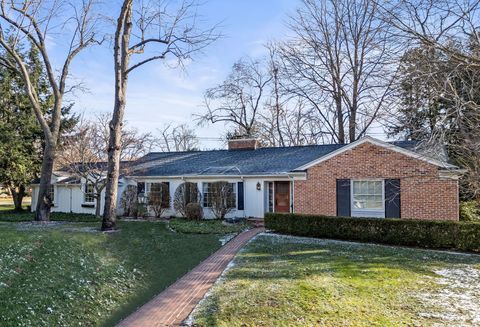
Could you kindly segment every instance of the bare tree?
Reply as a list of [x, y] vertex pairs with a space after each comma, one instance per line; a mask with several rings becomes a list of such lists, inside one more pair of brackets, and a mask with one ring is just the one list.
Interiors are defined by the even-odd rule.
[[404, 65], [406, 71], [401, 88], [404, 92], [402, 105], [397, 122], [402, 127], [393, 131], [424, 142], [424, 147], [435, 149], [440, 145], [446, 148], [452, 161], [467, 170], [460, 182], [462, 199], [474, 199], [480, 204], [480, 180], [479, 176], [480, 150], [480, 135], [479, 131], [480, 121], [480, 1], [476, 0], [456, 1], [434, 0], [399, 0], [388, 2], [379, 2], [385, 21], [396, 28], [391, 32], [402, 38], [404, 44], [411, 47], [406, 60], [408, 65]]
[[[65, 136], [58, 157], [58, 163], [61, 167], [77, 177], [85, 181], [85, 186], [81, 188], [83, 192], [90, 192], [95, 201], [95, 214], [99, 217], [101, 213], [101, 195], [106, 186], [107, 162], [107, 152], [109, 137], [108, 115], [102, 114], [98, 114], [93, 120], [81, 119], [72, 132]], [[122, 131], [121, 158], [121, 170], [127, 173], [130, 162], [149, 152], [153, 143], [153, 139], [149, 133], [141, 134], [135, 129], [131, 129], [124, 125]], [[88, 189], [90, 185], [93, 189]]]
[[175, 192], [174, 197], [173, 205], [176, 212], [180, 213], [183, 217], [187, 217], [187, 206], [192, 203], [199, 204], [201, 199], [201, 194], [198, 188], [196, 183], [188, 182], [184, 182], [178, 186]]
[[224, 219], [226, 215], [235, 209], [236, 205], [235, 200], [236, 202], [234, 191], [231, 183], [221, 181], [217, 182], [210, 183], [208, 197], [207, 201], [208, 205], [217, 219]]
[[[39, 192], [35, 216], [35, 220], [44, 221], [49, 220], [49, 215], [52, 202], [48, 195], [57, 147], [59, 141], [63, 102], [65, 94], [72, 91], [72, 86], [66, 86], [71, 63], [80, 52], [91, 45], [99, 42], [96, 38], [95, 28], [98, 20], [94, 10], [95, 1], [91, 0], [75, 1], [64, 1], [30, 0], [16, 1], [0, 0], [0, 46], [4, 48], [12, 60], [5, 57], [0, 58], [0, 63], [17, 72], [21, 77], [34, 113], [41, 127], [45, 137], [45, 145], [41, 171]], [[33, 48], [39, 51], [42, 63], [45, 67], [48, 83], [53, 95], [53, 103], [50, 115], [47, 117], [42, 108], [42, 100], [37, 92], [26, 62], [18, 50], [26, 43], [30, 43]], [[48, 38], [52, 38], [54, 33], [65, 34], [68, 40], [67, 52], [59, 70], [55, 68], [51, 58], [51, 51], [47, 45]], [[8, 43], [7, 39], [14, 41]]]
[[175, 7], [169, 7], [168, 4], [144, 2], [135, 2], [131, 0], [124, 0], [117, 20], [114, 40], [115, 99], [112, 119], [110, 123], [110, 137], [108, 151], [108, 167], [105, 206], [102, 225], [102, 230], [110, 230], [116, 228], [116, 213], [118, 186], [121, 139], [121, 130], [126, 103], [126, 92], [130, 73], [148, 63], [170, 57], [175, 58], [180, 66], [186, 60], [190, 60], [193, 53], [200, 51], [217, 39], [219, 36], [216, 32], [216, 28], [200, 29], [196, 11], [198, 6], [194, 0], [185, 0]]
[[164, 183], [152, 183], [150, 191], [149, 190], [147, 201], [148, 207], [152, 209], [156, 218], [160, 218], [170, 207], [170, 197], [169, 193], [168, 184]]
[[222, 122], [232, 125], [236, 134], [247, 136], [254, 136], [255, 126], [257, 117], [265, 102], [268, 95], [267, 89], [269, 84], [272, 80], [272, 76], [268, 72], [268, 70], [262, 62], [253, 60], [249, 58], [238, 60], [233, 66], [232, 71], [225, 81], [221, 84], [206, 91], [204, 98], [204, 104], [207, 112], [198, 117], [200, 123], [213, 123]]
[[290, 78], [289, 92], [304, 98], [307, 103], [314, 108], [321, 123], [322, 133], [330, 135], [330, 142], [341, 143], [352, 142], [366, 134], [388, 102], [394, 79], [396, 67], [392, 57], [395, 52], [389, 41], [388, 24], [381, 20], [377, 4], [372, 0], [359, 1], [351, 0], [303, 0], [301, 6], [290, 20], [289, 27], [294, 34], [293, 38], [283, 43], [280, 47], [285, 68]]
[[190, 151], [197, 150], [199, 145], [199, 141], [194, 129], [189, 128], [187, 124], [183, 124], [177, 125], [168, 124], [161, 129], [159, 129], [160, 137], [157, 143], [159, 148], [162, 152], [181, 151]]

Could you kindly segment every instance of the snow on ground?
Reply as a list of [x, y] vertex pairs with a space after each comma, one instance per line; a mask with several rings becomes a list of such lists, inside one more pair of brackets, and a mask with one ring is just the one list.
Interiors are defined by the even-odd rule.
[[433, 326], [456, 326], [460, 327], [467, 326], [480, 326], [480, 270], [474, 268], [468, 265], [458, 266], [450, 268], [445, 268], [433, 271], [440, 277], [434, 279], [434, 282], [442, 287], [437, 293], [421, 294], [418, 295], [423, 302], [428, 307], [435, 307], [440, 310], [437, 312], [427, 312], [421, 313], [422, 316], [436, 318], [442, 321], [442, 323], [438, 323]]

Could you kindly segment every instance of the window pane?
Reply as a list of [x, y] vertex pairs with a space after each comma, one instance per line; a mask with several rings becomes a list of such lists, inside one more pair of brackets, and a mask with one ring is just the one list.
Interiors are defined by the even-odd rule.
[[354, 194], [360, 194], [361, 192], [361, 182], [355, 181], [353, 183], [353, 190]]
[[383, 185], [382, 181], [353, 181], [352, 207], [356, 209], [383, 209]]

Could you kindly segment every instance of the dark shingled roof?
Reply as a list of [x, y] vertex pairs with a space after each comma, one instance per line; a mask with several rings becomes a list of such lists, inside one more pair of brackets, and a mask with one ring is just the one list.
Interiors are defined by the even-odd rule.
[[[223, 150], [176, 152], [153, 152], [139, 159], [133, 166], [133, 171], [128, 175], [135, 176], [176, 176], [199, 175], [269, 175], [284, 174], [292, 171], [299, 167], [341, 148], [346, 145], [333, 144], [331, 145], [319, 145], [266, 148], [259, 148], [255, 150]], [[390, 143], [412, 151], [417, 142], [405, 141]]]

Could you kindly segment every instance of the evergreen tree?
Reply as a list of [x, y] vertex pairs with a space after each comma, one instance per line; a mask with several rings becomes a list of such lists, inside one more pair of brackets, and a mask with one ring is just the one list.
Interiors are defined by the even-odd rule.
[[[37, 121], [28, 98], [24, 90], [23, 82], [20, 76], [15, 72], [6, 67], [0, 65], [0, 182], [10, 190], [14, 201], [15, 210], [22, 210], [22, 202], [30, 184], [40, 173], [44, 143], [43, 133]], [[51, 109], [53, 99], [48, 86], [45, 73], [36, 48], [32, 47], [26, 51], [21, 51], [22, 55], [27, 62], [30, 74], [42, 103], [42, 108], [47, 115]], [[70, 115], [71, 105], [63, 109], [64, 120], [62, 125], [64, 129], [71, 129], [78, 119]], [[0, 56], [9, 56], [4, 52], [0, 52]]]

